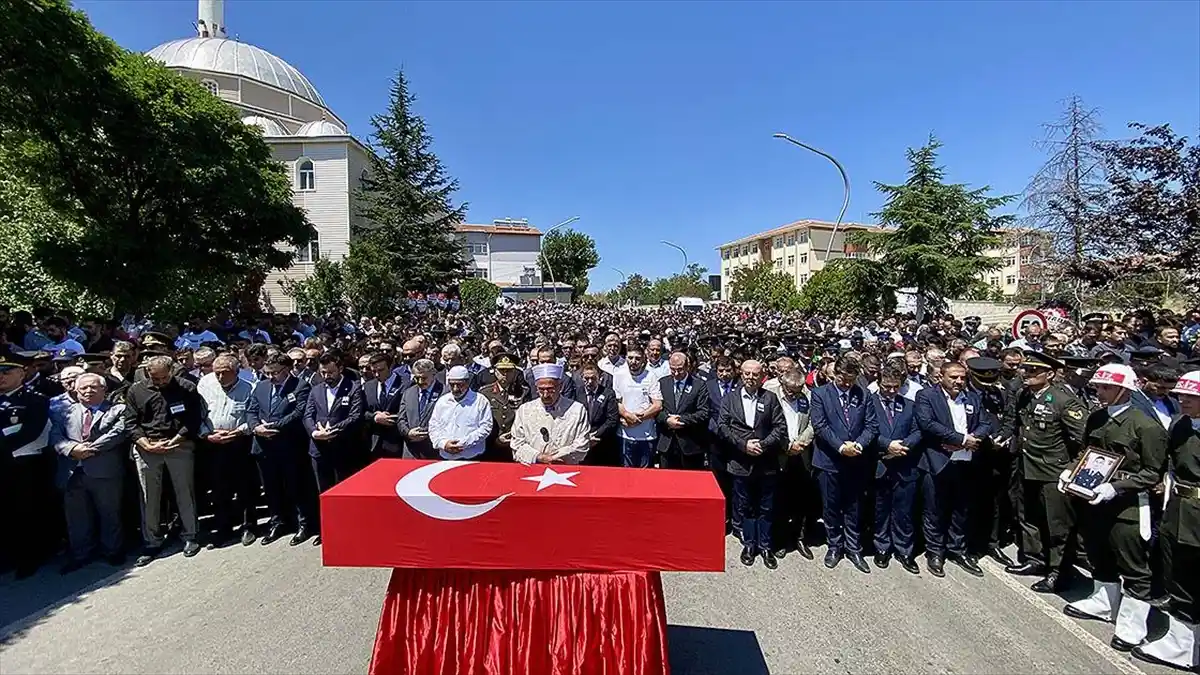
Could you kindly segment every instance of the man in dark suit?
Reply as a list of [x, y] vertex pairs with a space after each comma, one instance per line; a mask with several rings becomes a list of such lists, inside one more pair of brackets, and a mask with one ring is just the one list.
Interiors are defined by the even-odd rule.
[[924, 451], [917, 466], [923, 471], [922, 490], [925, 499], [923, 519], [926, 544], [927, 567], [934, 576], [944, 577], [944, 562], [948, 558], [974, 576], [982, 576], [983, 572], [967, 549], [967, 532], [972, 486], [970, 479], [973, 454], [993, 431], [982, 413], [982, 404], [977, 394], [966, 390], [967, 368], [958, 362], [948, 361], [941, 365], [939, 385], [918, 391], [915, 404], [917, 421], [923, 438]]
[[760, 361], [746, 360], [741, 367], [741, 387], [724, 398], [718, 424], [718, 433], [734, 450], [727, 463], [727, 471], [732, 475], [733, 509], [741, 519], [743, 547], [740, 559], [743, 565], [752, 566], [756, 556], [760, 554], [767, 569], [775, 569], [778, 565], [772, 551], [772, 525], [775, 487], [780, 465], [779, 456], [787, 443], [787, 427], [783, 411], [777, 398], [773, 393], [763, 390], [764, 368]]
[[708, 389], [704, 382], [691, 374], [689, 357], [681, 352], [674, 352], [668, 359], [669, 375], [660, 380], [663, 405], [657, 417], [658, 434], [657, 449], [662, 458], [659, 466], [676, 469], [704, 469], [707, 446], [707, 427], [710, 415]]
[[[309, 435], [309, 453], [319, 493], [329, 489], [351, 474], [358, 426], [362, 422], [365, 403], [360, 379], [353, 379], [343, 372], [342, 355], [336, 350], [330, 350], [319, 358], [319, 378], [312, 387], [304, 415], [304, 425]], [[314, 545], [320, 545], [321, 538], [319, 534], [314, 539]]]
[[391, 355], [385, 352], [377, 352], [370, 356], [368, 366], [373, 377], [364, 384], [365, 408], [370, 436], [368, 447], [371, 458], [387, 457], [398, 458], [402, 456], [403, 444], [398, 428], [399, 412], [401, 401], [401, 393], [412, 380], [393, 367]]
[[617, 437], [617, 431], [620, 421], [616, 397], [610, 386], [604, 386], [602, 376], [606, 375], [593, 363], [583, 365], [578, 374], [581, 383], [577, 391], [580, 402], [586, 407], [590, 428], [591, 446], [584, 460], [585, 464], [609, 466], [620, 466], [619, 445]]
[[[537, 363], [532, 365], [552, 364], [557, 363], [557, 356], [553, 347], [545, 346], [538, 349], [536, 356]], [[572, 400], [576, 400], [576, 385], [574, 377], [566, 377], [561, 380], [562, 384], [562, 390], [561, 395]], [[533, 367], [529, 367], [524, 373], [529, 392], [536, 392], [536, 384], [533, 375]]]
[[869, 573], [870, 569], [863, 558], [860, 540], [859, 502], [863, 488], [870, 475], [871, 466], [865, 453], [879, 431], [870, 392], [858, 382], [861, 372], [860, 362], [854, 357], [842, 355], [834, 365], [834, 381], [814, 389], [811, 398], [811, 419], [815, 435], [813, 462], [822, 496], [823, 518], [827, 534], [828, 546], [825, 562], [826, 567], [834, 568], [844, 556], [861, 572]]
[[429, 439], [428, 427], [433, 411], [434, 405], [443, 392], [445, 386], [436, 377], [436, 369], [432, 361], [427, 359], [419, 359], [411, 366], [411, 375], [415, 386], [411, 386], [402, 393], [397, 422], [399, 436], [404, 442], [404, 454], [405, 458], [437, 459], [440, 455], [433, 447]]
[[262, 545], [270, 544], [294, 527], [295, 533], [290, 542], [291, 547], [300, 544], [316, 531], [318, 517], [316, 491], [306, 466], [304, 449], [308, 446], [303, 419], [311, 389], [310, 385], [291, 371], [291, 359], [282, 353], [269, 356], [263, 368], [264, 379], [257, 383], [247, 406], [247, 425], [253, 435], [251, 453], [254, 457], [261, 473], [270, 516], [267, 533], [261, 540]]
[[[584, 385], [582, 369], [588, 365], [597, 365], [600, 357], [600, 352], [599, 347], [592, 345], [588, 345], [582, 350], [581, 357], [581, 367], [579, 371], [572, 373], [573, 386], [576, 392], [582, 392]], [[611, 389], [613, 384], [613, 379], [611, 374], [597, 367], [600, 376], [599, 385], [599, 389]]]
[[736, 388], [734, 363], [728, 356], [719, 356], [712, 362], [712, 376], [705, 381], [709, 396], [709, 463], [725, 498], [727, 534], [735, 531], [741, 536], [741, 522], [732, 511], [732, 479], [727, 470], [726, 464], [734, 449], [725, 442], [718, 432], [720, 414], [724, 399], [728, 395]]
[[917, 467], [921, 451], [921, 434], [915, 420], [913, 403], [899, 394], [906, 380], [906, 373], [897, 367], [885, 366], [880, 374], [878, 394], [872, 396], [879, 432], [868, 454], [875, 463], [874, 563], [878, 568], [886, 568], [893, 552], [903, 569], [912, 574], [919, 574], [919, 568], [914, 559], [914, 513], [920, 473]]

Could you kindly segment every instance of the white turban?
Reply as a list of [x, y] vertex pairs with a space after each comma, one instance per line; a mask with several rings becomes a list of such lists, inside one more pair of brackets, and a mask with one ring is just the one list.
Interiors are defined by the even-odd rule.
[[466, 381], [470, 380], [470, 372], [465, 366], [453, 366], [447, 374], [447, 381]]
[[533, 377], [535, 381], [542, 379], [551, 379], [558, 380], [562, 378], [563, 372], [563, 366], [556, 364], [540, 364], [533, 367]]

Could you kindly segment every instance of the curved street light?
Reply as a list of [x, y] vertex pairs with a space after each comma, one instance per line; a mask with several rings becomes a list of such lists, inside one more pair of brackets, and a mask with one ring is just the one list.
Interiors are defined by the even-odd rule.
[[850, 196], [850, 183], [847, 172], [838, 160], [831, 155], [817, 148], [799, 141], [783, 133], [774, 133], [773, 137], [782, 139], [828, 159], [837, 169], [841, 175], [844, 186], [844, 196], [842, 206], [836, 221], [825, 252], [825, 262], [828, 263], [833, 243], [847, 208]]
[[661, 243], [676, 249], [682, 254], [684, 262], [681, 274], [686, 273], [688, 266], [688, 256], [686, 251], [680, 246], [667, 240], [662, 240]]
[[[555, 284], [555, 297], [556, 303], [558, 298], [558, 291], [552, 268], [544, 254], [544, 243], [545, 237], [555, 230], [579, 220], [580, 216], [576, 215], [569, 218], [553, 226], [544, 232], [542, 236], [539, 240], [539, 256], [543, 265], [545, 266], [551, 277], [552, 284]], [[545, 301], [544, 284], [544, 278], [539, 274], [540, 294], [540, 300]]]

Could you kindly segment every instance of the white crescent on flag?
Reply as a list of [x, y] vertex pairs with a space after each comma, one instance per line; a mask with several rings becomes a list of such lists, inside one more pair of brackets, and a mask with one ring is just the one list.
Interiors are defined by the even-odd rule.
[[508, 493], [484, 503], [472, 505], [451, 501], [431, 490], [430, 483], [436, 476], [455, 468], [476, 464], [476, 462], [447, 460], [419, 467], [400, 478], [396, 483], [395, 490], [400, 499], [417, 511], [432, 518], [449, 521], [461, 521], [480, 517], [495, 508], [513, 493]]

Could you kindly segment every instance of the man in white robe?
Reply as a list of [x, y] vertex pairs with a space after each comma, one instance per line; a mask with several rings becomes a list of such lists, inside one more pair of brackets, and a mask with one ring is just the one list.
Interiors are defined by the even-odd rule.
[[524, 464], [545, 463], [581, 464], [590, 447], [590, 429], [585, 405], [561, 395], [562, 366], [557, 364], [542, 364], [534, 367], [533, 372], [538, 399], [524, 403], [517, 410], [511, 432], [511, 445], [515, 460]]

